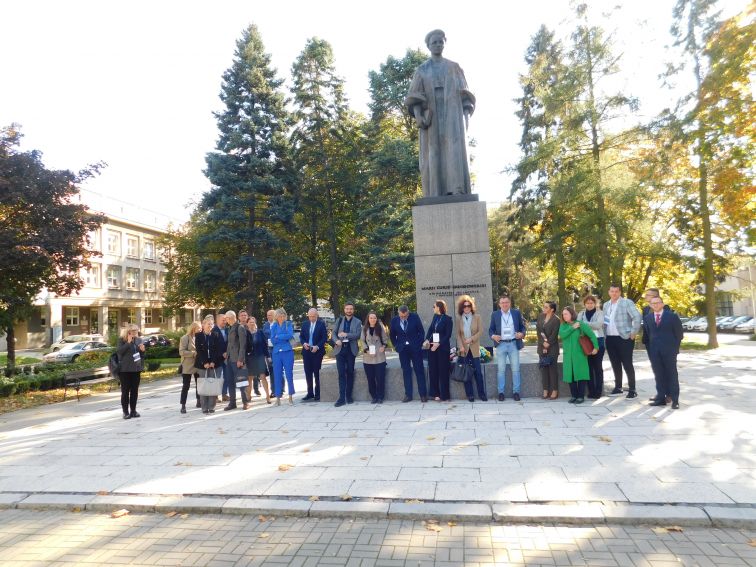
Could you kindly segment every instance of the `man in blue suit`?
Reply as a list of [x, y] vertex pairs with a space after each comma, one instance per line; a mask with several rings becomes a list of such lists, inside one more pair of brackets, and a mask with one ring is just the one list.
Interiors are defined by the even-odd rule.
[[413, 397], [412, 370], [413, 366], [422, 403], [427, 402], [427, 392], [422, 351], [422, 345], [424, 341], [425, 335], [422, 323], [418, 315], [410, 312], [408, 306], [404, 305], [398, 309], [399, 314], [392, 319], [390, 325], [390, 336], [395, 349], [398, 352], [402, 369], [405, 389], [405, 395], [403, 402], [410, 402]]
[[229, 401], [229, 386], [226, 368], [228, 333], [225, 314], [218, 313], [216, 316], [216, 323], [210, 334], [215, 336], [217, 340], [221, 342], [223, 346], [223, 354], [224, 362], [222, 366], [222, 374], [224, 379], [222, 389], [222, 401]]
[[521, 377], [519, 357], [519, 352], [524, 346], [523, 339], [526, 333], [526, 328], [520, 311], [511, 307], [511, 301], [509, 297], [504, 296], [499, 299], [500, 310], [492, 312], [489, 328], [489, 334], [495, 345], [497, 364], [497, 378], [498, 400], [505, 401], [506, 369], [508, 359], [511, 366], [513, 382], [513, 397], [516, 402], [520, 400]]
[[657, 385], [657, 397], [650, 402], [650, 406], [666, 406], [666, 396], [672, 397], [672, 409], [679, 409], [679, 383], [677, 365], [677, 357], [683, 336], [682, 324], [678, 315], [670, 310], [665, 310], [662, 298], [658, 296], [650, 300], [651, 313], [647, 315], [644, 321], [644, 328], [649, 336], [648, 354]]
[[[319, 319], [317, 309], [310, 308], [307, 315], [309, 319], [303, 323], [300, 333], [299, 338], [303, 348], [302, 353], [304, 369], [307, 386], [307, 395], [301, 400], [305, 402], [320, 401], [320, 382], [319, 373], [321, 368], [327, 337], [327, 330], [324, 322]], [[314, 379], [314, 390], [313, 387], [313, 377]]]

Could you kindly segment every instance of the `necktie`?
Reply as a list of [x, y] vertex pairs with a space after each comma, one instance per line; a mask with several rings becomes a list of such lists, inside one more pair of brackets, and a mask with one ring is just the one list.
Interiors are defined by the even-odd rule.
[[655, 315], [655, 319], [657, 327], [660, 325], [661, 315], [660, 313], [656, 313]]
[[403, 320], [401, 323], [402, 330], [406, 332], [406, 320]]

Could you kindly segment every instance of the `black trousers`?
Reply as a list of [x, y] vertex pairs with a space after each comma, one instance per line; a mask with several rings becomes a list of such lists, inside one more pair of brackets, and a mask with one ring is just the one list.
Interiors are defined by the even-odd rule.
[[569, 383], [571, 394], [573, 398], [584, 398], [585, 396], [586, 382], [588, 381], [582, 380], [574, 381]]
[[598, 398], [603, 394], [603, 384], [604, 380], [603, 369], [603, 360], [605, 352], [605, 341], [604, 337], [597, 337], [599, 347], [597, 355], [588, 355], [587, 359], [589, 367], [589, 374], [590, 378], [587, 386], [589, 395]]
[[428, 349], [429, 397], [440, 397], [441, 401], [446, 401], [450, 400], [450, 372], [449, 349], [440, 347], [433, 351]]
[[319, 373], [321, 369], [324, 351], [320, 349], [315, 353], [302, 349], [302, 356], [307, 388], [307, 396], [320, 399], [320, 380]]
[[668, 396], [672, 398], [673, 402], [679, 402], [679, 379], [677, 367], [677, 353], [667, 353], [656, 350], [649, 350], [648, 354], [655, 378], [657, 391], [657, 399], [661, 400]]
[[619, 336], [607, 336], [605, 339], [606, 351], [609, 356], [615, 379], [615, 389], [622, 389], [622, 369], [624, 368], [628, 381], [628, 387], [630, 391], [636, 391], [635, 378], [635, 373], [633, 363], [634, 340], [630, 339], [624, 339]]
[[[474, 379], [475, 381], [479, 399], [483, 400], [487, 400], [487, 396], [485, 386], [485, 382], [483, 378], [482, 369], [479, 357], [473, 357], [471, 352], [469, 350], [465, 358], [467, 363], [472, 365], [474, 369]], [[473, 398], [473, 386], [472, 381], [464, 383], [465, 392], [468, 398]]]
[[121, 402], [123, 413], [132, 413], [136, 411], [138, 392], [141, 376], [141, 372], [120, 372], [119, 377], [121, 385]]
[[339, 380], [339, 401], [344, 402], [352, 398], [354, 382], [354, 369], [356, 356], [352, 353], [350, 346], [345, 345], [336, 357], [336, 361]]
[[427, 391], [422, 351], [414, 351], [407, 345], [402, 351], [398, 353], [403, 374], [403, 378], [405, 391], [405, 396], [411, 400], [413, 397], [413, 388], [412, 375], [413, 367], [417, 383], [418, 392], [421, 397], [427, 397]]
[[[189, 390], [191, 385], [192, 374], [182, 374], [183, 381], [181, 394], [180, 401], [181, 405], [185, 405], [187, 400]], [[197, 401], [199, 402], [200, 397], [197, 392], [197, 380], [198, 374], [194, 373], [195, 381], [195, 393]]]
[[363, 367], [365, 371], [367, 379], [369, 392], [372, 399], [377, 400], [383, 400], [385, 393], [385, 378], [386, 362], [374, 364], [367, 364], [363, 363]]

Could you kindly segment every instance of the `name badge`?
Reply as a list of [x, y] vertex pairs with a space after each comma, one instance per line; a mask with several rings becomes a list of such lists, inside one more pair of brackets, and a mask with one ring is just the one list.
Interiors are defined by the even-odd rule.
[[405, 341], [405, 345], [409, 345], [411, 343], [409, 341]]
[[137, 352], [136, 352], [132, 354], [134, 362], [139, 362], [141, 358], [139, 353]]
[[371, 355], [375, 355], [376, 353], [376, 345], [371, 345], [373, 344], [369, 345], [369, 354]]
[[271, 347], [273, 346], [273, 343], [271, 339], [268, 339], [268, 346]]
[[440, 343], [440, 333], [433, 333], [433, 340], [432, 342], [436, 343]]
[[349, 341], [349, 339], [347, 338], [343, 338], [342, 341], [342, 343], [348, 343]]
[[604, 324], [608, 326], [609, 324], [610, 326], [610, 316], [605, 314], [604, 317]]

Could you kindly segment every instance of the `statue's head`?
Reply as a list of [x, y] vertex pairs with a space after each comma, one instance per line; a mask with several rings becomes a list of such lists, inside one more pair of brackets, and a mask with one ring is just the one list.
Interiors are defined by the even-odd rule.
[[425, 36], [425, 41], [426, 45], [433, 55], [440, 55], [443, 51], [444, 46], [446, 41], [446, 37], [444, 31], [439, 29], [434, 29]]

